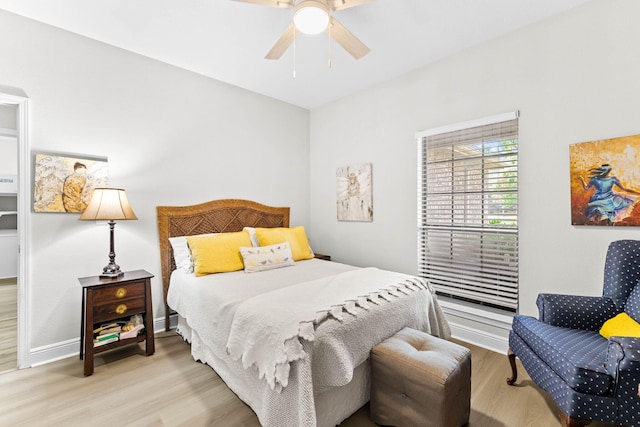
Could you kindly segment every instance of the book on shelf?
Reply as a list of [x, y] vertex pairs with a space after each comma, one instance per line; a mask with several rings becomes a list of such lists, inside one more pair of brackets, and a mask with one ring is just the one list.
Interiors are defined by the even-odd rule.
[[122, 329], [120, 326], [117, 326], [113, 327], [104, 329], [98, 333], [99, 336], [108, 335], [114, 333], [119, 333], [123, 330]]
[[93, 330], [93, 333], [96, 334], [102, 335], [111, 333], [116, 332], [120, 332], [123, 324], [125, 323], [123, 322], [113, 322], [109, 323], [103, 324]]
[[111, 334], [98, 335], [95, 339], [94, 337], [94, 342], [97, 341], [101, 341], [108, 340], [113, 338], [117, 338], [119, 337], [119, 333], [109, 333]]
[[111, 338], [99, 340], [94, 340], [94, 347], [98, 347], [101, 346], [114, 342], [118, 341], [119, 339], [118, 335], [116, 333], [116, 336], [111, 337]]

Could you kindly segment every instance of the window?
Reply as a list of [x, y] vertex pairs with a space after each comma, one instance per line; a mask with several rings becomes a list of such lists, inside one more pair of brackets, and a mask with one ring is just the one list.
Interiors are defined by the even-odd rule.
[[418, 274], [428, 280], [439, 294], [516, 312], [518, 299], [518, 113], [509, 113], [463, 124], [435, 129], [417, 133], [418, 147], [418, 231], [419, 235]]

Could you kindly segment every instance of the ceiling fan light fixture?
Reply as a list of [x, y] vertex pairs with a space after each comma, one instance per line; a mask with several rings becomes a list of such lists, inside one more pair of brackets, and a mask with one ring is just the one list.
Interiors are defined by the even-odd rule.
[[293, 20], [296, 27], [302, 33], [313, 35], [324, 31], [327, 27], [329, 23], [329, 11], [326, 2], [317, 0], [304, 0], [296, 4]]

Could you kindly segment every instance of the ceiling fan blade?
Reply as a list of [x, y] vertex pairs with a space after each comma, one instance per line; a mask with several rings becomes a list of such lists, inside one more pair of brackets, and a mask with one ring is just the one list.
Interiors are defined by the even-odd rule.
[[330, 24], [325, 31], [349, 53], [356, 59], [360, 59], [361, 58], [370, 52], [370, 49], [334, 18], [330, 17]]
[[271, 7], [284, 8], [288, 8], [293, 6], [293, 1], [289, 0], [232, 0], [234, 1], [254, 4], [266, 6]]
[[341, 10], [361, 5], [362, 5], [370, 2], [374, 0], [331, 0], [330, 5], [331, 9], [335, 11], [337, 10]]
[[299, 32], [292, 22], [265, 57], [266, 59], [270, 59], [275, 60], [280, 58], [292, 43]]

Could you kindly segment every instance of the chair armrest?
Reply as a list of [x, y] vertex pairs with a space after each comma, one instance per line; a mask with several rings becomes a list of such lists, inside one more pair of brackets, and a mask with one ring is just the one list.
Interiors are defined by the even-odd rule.
[[596, 297], [572, 295], [552, 294], [544, 294], [539, 294], [536, 302], [539, 310], [539, 320], [550, 325], [575, 329], [595, 331], [599, 330], [605, 321], [615, 316], [619, 311], [616, 307], [612, 299], [608, 297]]
[[628, 399], [638, 399], [640, 396], [640, 338], [611, 336], [609, 339], [607, 354], [606, 368], [608, 372], [614, 380], [614, 385], [613, 394]]

